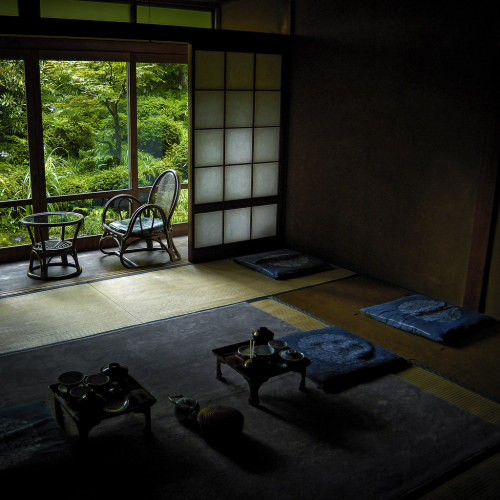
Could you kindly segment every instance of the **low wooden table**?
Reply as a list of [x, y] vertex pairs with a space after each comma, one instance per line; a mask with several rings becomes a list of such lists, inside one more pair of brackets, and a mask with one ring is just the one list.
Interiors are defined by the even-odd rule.
[[[90, 430], [102, 421], [132, 412], [144, 414], [145, 420], [144, 433], [151, 433], [151, 407], [157, 401], [145, 388], [130, 375], [126, 373], [114, 386], [114, 388], [120, 390], [124, 397], [124, 401], [128, 401], [122, 409], [107, 410], [106, 406], [90, 411], [82, 412], [77, 399], [70, 394], [61, 390], [61, 384], [56, 383], [49, 386], [54, 396], [56, 418], [60, 425], [64, 427], [64, 412], [75, 422], [78, 429], [80, 439], [84, 440], [88, 438]], [[106, 394], [104, 398], [106, 403]]]
[[244, 361], [237, 352], [239, 347], [248, 345], [248, 341], [225, 346], [211, 350], [217, 359], [216, 372], [216, 379], [224, 381], [221, 370], [221, 365], [223, 364], [228, 366], [243, 377], [248, 383], [250, 392], [249, 403], [254, 406], [259, 405], [259, 398], [258, 393], [261, 385], [273, 377], [291, 372], [298, 372], [301, 376], [299, 390], [305, 390], [305, 384], [306, 368], [311, 363], [311, 359], [305, 358], [300, 361], [294, 361], [286, 362], [276, 353], [269, 356], [269, 360], [258, 359], [248, 368], [243, 365]]

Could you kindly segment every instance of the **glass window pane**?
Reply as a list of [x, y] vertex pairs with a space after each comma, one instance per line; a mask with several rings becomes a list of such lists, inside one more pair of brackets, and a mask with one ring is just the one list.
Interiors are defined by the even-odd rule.
[[253, 190], [253, 197], [274, 196], [278, 194], [278, 163], [263, 163], [254, 165]]
[[130, 22], [130, 8], [128, 4], [97, 2], [99, 1], [63, 0], [40, 0], [40, 17], [47, 18], [74, 19], [119, 22]]
[[235, 165], [226, 167], [225, 184], [225, 200], [232, 200], [250, 198], [251, 196], [251, 185], [252, 171], [250, 163], [247, 165]]
[[223, 214], [222, 210], [217, 212], [200, 213], [195, 215], [195, 240], [194, 244], [195, 248], [199, 248], [204, 247], [222, 244], [223, 238]]
[[253, 92], [236, 91], [238, 92], [230, 91], [226, 95], [226, 127], [251, 127], [253, 124]]
[[252, 239], [274, 236], [276, 235], [277, 217], [277, 205], [266, 205], [260, 206], [252, 207]]
[[17, 207], [8, 207], [0, 208], [0, 247], [7, 247], [28, 244], [30, 243], [30, 238], [26, 227], [21, 222], [24, 216], [33, 213], [33, 209], [31, 205], [27, 206]]
[[47, 192], [50, 196], [125, 188], [129, 187], [127, 104], [127, 70], [125, 62], [94, 61], [67, 61], [41, 60], [40, 64], [44, 151]]
[[220, 91], [195, 91], [195, 128], [222, 128], [224, 125], [224, 92]]
[[137, 6], [137, 23], [165, 25], [204, 28], [213, 28], [211, 11], [168, 8], [163, 7]]
[[231, 243], [239, 241], [250, 240], [250, 227], [251, 207], [224, 211], [224, 243]]
[[31, 188], [29, 152], [27, 120], [25, 87], [24, 60], [0, 60], [0, 200], [31, 199]]
[[188, 175], [187, 169], [188, 163], [188, 86], [187, 77], [188, 73], [186, 64], [161, 63], [141, 63], [136, 66], [138, 167], [139, 186], [147, 186], [152, 184], [156, 178], [163, 170], [171, 168], [177, 171], [182, 182], [186, 182]]
[[224, 90], [224, 52], [210, 51], [197, 51], [195, 61], [195, 89], [214, 89]]
[[18, 14], [18, 7], [17, 0], [2, 0], [0, 3], [0, 15], [7, 16], [17, 16]]

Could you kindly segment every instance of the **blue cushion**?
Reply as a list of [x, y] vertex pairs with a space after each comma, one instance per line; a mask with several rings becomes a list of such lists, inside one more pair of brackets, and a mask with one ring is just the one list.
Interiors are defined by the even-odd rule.
[[253, 269], [275, 279], [286, 279], [328, 270], [334, 268], [330, 264], [316, 257], [287, 249], [280, 249], [267, 252], [259, 253], [235, 258], [234, 261], [249, 268]]
[[60, 427], [47, 409], [43, 401], [34, 402], [0, 409], [0, 471], [10, 470], [20, 466], [48, 463], [49, 459], [61, 461], [70, 454], [68, 443]]
[[[131, 234], [139, 234], [142, 232], [149, 232], [152, 228], [156, 231], [161, 231], [163, 228], [163, 222], [161, 218], [160, 219], [156, 218], [154, 219], [146, 217], [136, 219], [133, 230]], [[118, 232], [125, 234], [128, 229], [130, 219], [122, 219], [124, 220], [119, 220], [109, 223], [109, 227]]]
[[434, 341], [443, 343], [465, 332], [469, 328], [492, 318], [488, 316], [463, 307], [452, 304], [423, 295], [415, 294], [403, 298], [377, 305], [361, 309], [362, 312], [377, 320], [397, 328], [425, 337]]
[[389, 372], [407, 366], [407, 362], [398, 355], [337, 326], [332, 326], [323, 328], [289, 335], [279, 339], [287, 342], [288, 347], [301, 352], [313, 362], [307, 368], [307, 377], [316, 382], [320, 388], [326, 391], [337, 391], [349, 386]]

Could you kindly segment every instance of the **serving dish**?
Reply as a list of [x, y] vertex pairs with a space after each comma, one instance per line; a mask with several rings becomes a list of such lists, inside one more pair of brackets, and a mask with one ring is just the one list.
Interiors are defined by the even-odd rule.
[[279, 353], [281, 358], [288, 362], [293, 362], [302, 361], [304, 358], [304, 354], [298, 351], [296, 351], [291, 349], [288, 349], [284, 350]]

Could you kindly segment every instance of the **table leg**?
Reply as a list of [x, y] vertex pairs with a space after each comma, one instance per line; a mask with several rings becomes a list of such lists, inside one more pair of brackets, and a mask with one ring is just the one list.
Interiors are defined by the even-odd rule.
[[146, 407], [143, 412], [145, 417], [145, 421], [144, 432], [146, 434], [151, 434], [151, 409], [150, 407]]
[[260, 402], [258, 394], [261, 384], [262, 386], [262, 381], [254, 382], [256, 381], [247, 380], [248, 383], [250, 391], [249, 403], [253, 406], [258, 406]]
[[80, 441], [84, 441], [88, 440], [89, 433], [91, 429], [93, 426], [89, 424], [87, 424], [83, 422], [79, 422], [77, 425], [79, 434], [79, 439]]
[[304, 369], [300, 371], [301, 379], [299, 387], [299, 390], [304, 391], [305, 389], [305, 388], [306, 370]]
[[216, 377], [218, 380], [222, 380], [223, 378], [221, 370], [221, 363], [219, 359], [217, 357], [216, 364]]
[[60, 402], [57, 398], [54, 398], [54, 402], [55, 414], [57, 422], [62, 426], [63, 426], [64, 422], [64, 417]]

